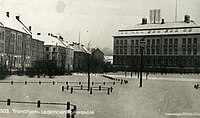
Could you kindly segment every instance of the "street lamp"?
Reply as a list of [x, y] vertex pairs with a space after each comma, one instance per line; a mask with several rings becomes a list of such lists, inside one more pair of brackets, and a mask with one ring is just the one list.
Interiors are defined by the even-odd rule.
[[140, 70], [140, 86], [138, 87], [142, 87], [142, 76], [143, 62], [143, 54], [144, 46], [145, 42], [143, 38], [140, 42], [140, 49], [141, 59], [140, 63], [141, 61]]

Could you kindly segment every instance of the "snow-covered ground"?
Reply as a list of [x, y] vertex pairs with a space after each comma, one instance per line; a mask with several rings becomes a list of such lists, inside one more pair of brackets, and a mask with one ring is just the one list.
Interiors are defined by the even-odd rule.
[[[139, 80], [135, 74], [133, 77], [126, 77], [126, 78], [130, 82], [127, 84], [118, 84], [114, 85], [110, 84], [104, 86], [112, 86], [114, 89], [112, 94], [108, 95], [106, 91], [93, 91], [92, 95], [87, 91], [76, 91], [72, 94], [70, 94], [70, 91], [61, 92], [61, 86], [66, 84], [55, 84], [45, 83], [40, 85], [35, 83], [33, 84], [28, 83], [27, 85], [22, 83], [16, 84], [0, 84], [0, 100], [5, 100], [9, 98], [12, 100], [27, 101], [33, 101], [41, 100], [41, 102], [70, 102], [73, 104], [77, 105], [78, 111], [84, 111], [91, 114], [77, 114], [74, 118], [175, 118], [179, 116], [170, 115], [169, 113], [182, 113], [181, 118], [185, 118], [200, 117], [200, 91], [198, 88], [197, 90], [193, 88], [194, 84], [199, 83], [196, 81], [169, 81], [173, 79], [181, 78], [188, 79], [189, 76], [192, 79], [198, 79], [198, 75], [164, 75], [159, 77], [158, 75], [149, 75], [148, 80], [143, 79], [143, 87], [139, 89]], [[0, 118], [66, 118], [66, 115], [60, 114], [50, 114], [52, 115], [44, 114], [34, 114], [30, 115], [26, 114], [19, 114], [13, 113], [12, 109], [20, 110], [41, 111], [41, 110], [45, 111], [49, 110], [54, 111], [66, 111], [66, 106], [41, 105], [41, 108], [37, 108], [36, 105], [18, 104], [11, 104], [11, 106], [7, 106], [6, 103], [0, 103], [0, 109], [6, 109], [11, 110], [9, 114], [0, 113]], [[46, 78], [30, 78], [26, 77], [12, 76], [5, 80], [1, 80], [0, 82], [5, 81], [45, 81], [78, 81], [87, 82], [87, 75], [73, 75], [71, 76], [64, 76], [56, 77], [52, 79]], [[100, 82], [104, 81], [108, 82], [112, 81], [112, 80], [99, 76], [91, 76], [91, 81]], [[119, 78], [124, 79], [124, 76], [120, 75], [116, 76], [115, 77]], [[197, 114], [192, 117], [189, 113]], [[160, 78], [155, 80], [149, 79], [152, 78]], [[169, 80], [164, 81], [166, 77]], [[93, 86], [99, 86], [98, 84]]]

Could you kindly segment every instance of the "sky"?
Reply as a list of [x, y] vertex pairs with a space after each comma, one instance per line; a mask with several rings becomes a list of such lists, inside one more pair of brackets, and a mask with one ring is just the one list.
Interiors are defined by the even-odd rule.
[[[108, 48], [113, 49], [113, 36], [120, 29], [131, 26], [141, 23], [141, 19], [144, 17], [149, 20], [149, 10], [154, 9], [161, 9], [161, 18], [166, 20], [165, 21], [175, 21], [175, 12], [176, 0], [0, 0], [0, 7], [1, 13], [6, 14], [5, 12], [10, 12], [10, 17], [14, 16], [19, 15], [21, 20], [28, 26], [32, 26], [33, 33], [41, 32], [43, 36], [48, 34], [47, 33], [59, 34], [63, 36], [65, 41], [72, 42], [78, 42], [80, 37], [80, 42], [86, 46], [90, 43], [90, 47]], [[186, 14], [190, 15], [191, 19], [195, 21], [198, 24], [200, 24], [200, 14], [198, 13], [200, 10], [200, 0], [178, 0], [177, 8], [178, 12], [177, 20], [181, 22]]]

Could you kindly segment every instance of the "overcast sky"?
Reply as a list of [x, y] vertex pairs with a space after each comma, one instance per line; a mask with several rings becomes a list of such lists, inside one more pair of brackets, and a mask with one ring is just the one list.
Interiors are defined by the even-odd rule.
[[[92, 46], [95, 47], [97, 46], [101, 48], [107, 47], [112, 49], [113, 44], [112, 43], [113, 39], [112, 36], [116, 33], [118, 29], [128, 26], [134, 25], [140, 23], [142, 18], [145, 17], [149, 19], [149, 10], [154, 9], [161, 9], [161, 18], [163, 18], [167, 21], [175, 21], [175, 12], [176, 0], [0, 0], [1, 13], [8, 11], [11, 13], [11, 16], [20, 15], [21, 20], [27, 25], [31, 25], [34, 33], [40, 32], [44, 35], [47, 35], [48, 32], [51, 32], [55, 34], [60, 34], [64, 37], [66, 41], [71, 42], [78, 42], [79, 36], [79, 30], [81, 33], [81, 43], [87, 45], [89, 41], [92, 41]], [[200, 0], [178, 0], [178, 20], [183, 20], [184, 15], [189, 14], [194, 21], [198, 24], [200, 24]]]

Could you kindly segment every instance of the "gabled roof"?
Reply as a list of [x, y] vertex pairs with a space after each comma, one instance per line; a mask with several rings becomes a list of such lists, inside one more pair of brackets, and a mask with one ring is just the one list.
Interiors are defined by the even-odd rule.
[[44, 45], [50, 45], [57, 46], [66, 47], [64, 44], [59, 41], [59, 39], [58, 39], [55, 37], [54, 37], [47, 35], [36, 35], [34, 33], [32, 37], [35, 39], [37, 39], [44, 42]]
[[14, 30], [21, 31], [19, 32], [25, 33], [31, 35], [31, 33], [18, 21], [15, 17], [11, 16], [7, 17], [6, 15], [0, 14], [0, 24], [4, 27], [10, 28]]
[[80, 44], [74, 43], [73, 44], [69, 44], [73, 47], [75, 53], [76, 52], [82, 52], [86, 53], [91, 54], [91, 53], [87, 48]]

